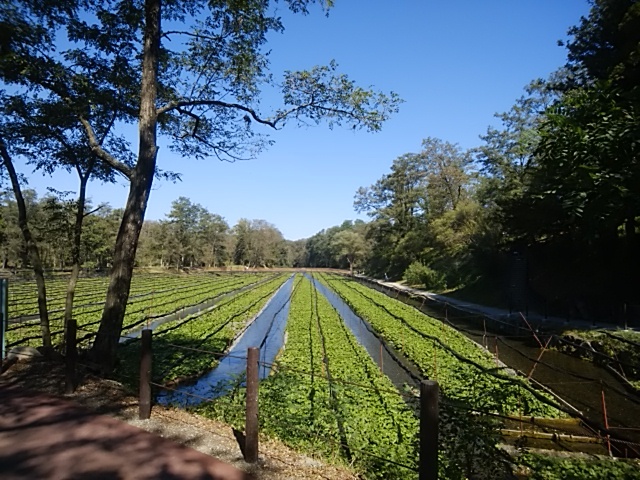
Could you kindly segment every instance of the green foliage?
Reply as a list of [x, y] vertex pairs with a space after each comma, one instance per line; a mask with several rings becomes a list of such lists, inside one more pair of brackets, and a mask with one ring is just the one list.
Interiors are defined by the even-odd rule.
[[[147, 275], [135, 276], [133, 281], [123, 328], [124, 333], [148, 323], [159, 317], [175, 313], [187, 307], [201, 303], [219, 295], [234, 291], [268, 277], [263, 274], [246, 274], [236, 275], [226, 274], [221, 276], [197, 275], [186, 277], [178, 275]], [[78, 323], [79, 337], [83, 346], [94, 336], [97, 330], [106, 287], [109, 280], [103, 277], [80, 279], [77, 288], [73, 316]], [[53, 343], [61, 343], [63, 331], [63, 311], [66, 293], [66, 278], [60, 277], [49, 282], [48, 301]], [[10, 318], [37, 314], [37, 304], [35, 286], [33, 282], [25, 282], [21, 284], [13, 283], [10, 288], [9, 309]], [[34, 345], [39, 335], [39, 328], [36, 324], [28, 322], [17, 322], [7, 333], [8, 344], [21, 345]]]
[[504, 414], [522, 414], [526, 416], [563, 417], [563, 413], [554, 407], [553, 401], [544, 393], [535, 391], [527, 380], [517, 376], [507, 374], [489, 353], [453, 328], [425, 315], [413, 307], [354, 281], [344, 279], [335, 275], [322, 275], [327, 282], [360, 317], [368, 321], [379, 334], [391, 345], [400, 351], [419, 367], [425, 376], [437, 380], [446, 396], [483, 411], [488, 411]]
[[637, 461], [630, 461], [596, 458], [590, 459], [568, 458], [561, 458], [529, 453], [518, 456], [518, 462], [524, 478], [532, 480], [582, 480], [586, 479], [601, 480], [632, 480], [637, 478], [640, 465]]
[[[417, 420], [387, 377], [383, 375], [326, 299], [318, 294], [307, 279], [299, 279], [293, 295], [288, 318], [286, 343], [270, 376], [261, 383], [259, 392], [261, 432], [276, 436], [295, 448], [342, 463], [349, 463], [367, 478], [405, 479], [416, 477], [412, 470], [384, 461], [390, 460], [416, 469], [417, 449]], [[231, 394], [199, 408], [203, 414], [222, 418], [239, 427], [243, 426], [242, 409], [244, 391], [240, 389]]]
[[[199, 376], [214, 368], [219, 357], [213, 354], [225, 352], [234, 340], [246, 327], [248, 321], [255, 317], [277, 290], [287, 279], [286, 275], [278, 275], [262, 283], [257, 284], [252, 288], [237, 292], [243, 285], [237, 285], [233, 288], [220, 289], [220, 293], [231, 292], [231, 297], [220, 300], [213, 309], [184, 318], [178, 318], [170, 322], [163, 323], [154, 329], [154, 338], [153, 381], [162, 384], [181, 381]], [[126, 379], [137, 378], [139, 347], [137, 340], [120, 346], [118, 354], [121, 360], [117, 374]], [[251, 275], [242, 275], [248, 277], [246, 285], [250, 282]], [[218, 296], [210, 293], [209, 298]]]
[[427, 289], [435, 289], [437, 290], [446, 288], [446, 284], [444, 275], [425, 265], [420, 262], [414, 262], [405, 270], [403, 278], [409, 285], [420, 285]]
[[[450, 257], [445, 245], [452, 238], [445, 239], [443, 223], [438, 220], [449, 215], [470, 202], [475, 182], [470, 152], [464, 151], [457, 145], [433, 138], [423, 140], [421, 153], [402, 155], [393, 162], [390, 173], [386, 174], [373, 185], [359, 188], [355, 196], [354, 206], [358, 212], [365, 212], [374, 219], [368, 230], [367, 236], [371, 243], [371, 252], [365, 269], [376, 275], [387, 273], [393, 277], [402, 275], [410, 264], [420, 260], [430, 265], [433, 258]], [[454, 222], [449, 222], [448, 226], [456, 230]], [[453, 259], [448, 263], [455, 264]]]
[[622, 374], [629, 380], [640, 380], [640, 332], [632, 330], [625, 331], [621, 330], [616, 331], [600, 330], [569, 330], [562, 333], [576, 338], [580, 341], [589, 341], [594, 350], [611, 358], [610, 361], [604, 358], [594, 355], [591, 359], [599, 363], [609, 363], [615, 370], [621, 370]]

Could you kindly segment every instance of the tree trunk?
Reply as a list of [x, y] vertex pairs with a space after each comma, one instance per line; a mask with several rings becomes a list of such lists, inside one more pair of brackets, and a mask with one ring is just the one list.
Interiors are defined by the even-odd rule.
[[43, 346], [47, 351], [51, 350], [51, 338], [47, 306], [46, 289], [43, 268], [37, 245], [33, 239], [27, 221], [27, 217], [26, 206], [19, 182], [18, 177], [10, 156], [6, 148], [4, 141], [0, 140], [0, 153], [10, 178], [18, 209], [18, 225], [23, 235], [28, 255], [33, 267], [37, 287], [38, 299], [38, 307], [40, 319], [40, 323]]
[[86, 186], [91, 174], [91, 166], [84, 175], [79, 172], [80, 180], [80, 185], [77, 203], [76, 218], [74, 226], [74, 233], [72, 249], [72, 271], [68, 282], [66, 295], [64, 317], [64, 342], [66, 345], [67, 337], [67, 327], [68, 321], [72, 319], [73, 305], [76, 287], [81, 267], [81, 240], [84, 216], [84, 211], [86, 200]]
[[117, 236], [107, 295], [98, 333], [91, 351], [93, 359], [99, 363], [104, 373], [110, 373], [115, 365], [117, 347], [121, 333], [132, 277], [136, 251], [155, 171], [157, 154], [156, 134], [157, 130], [157, 109], [156, 105], [158, 60], [160, 44], [161, 20], [160, 12], [161, 0], [145, 0], [145, 20], [139, 125], [139, 150], [137, 163], [130, 179], [130, 189], [122, 221]]

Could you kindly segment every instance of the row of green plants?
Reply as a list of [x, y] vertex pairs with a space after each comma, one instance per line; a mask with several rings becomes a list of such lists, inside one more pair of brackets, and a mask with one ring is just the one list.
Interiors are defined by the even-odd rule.
[[[217, 281], [219, 277], [208, 275], [181, 276], [175, 275], [142, 275], [133, 277], [129, 296], [132, 299], [138, 296], [150, 295], [178, 288], [182, 288]], [[9, 300], [8, 305], [10, 318], [32, 315], [38, 315], [37, 295], [35, 283], [18, 285], [11, 283], [9, 289]], [[98, 278], [82, 278], [78, 280], [74, 297], [74, 305], [85, 305], [103, 301], [108, 283], [106, 276]], [[59, 279], [47, 284], [47, 306], [50, 314], [64, 309], [66, 297], [66, 280]]]
[[519, 468], [519, 478], [525, 478], [529, 480], [584, 480], [588, 479], [599, 480], [637, 480], [640, 476], [640, 462], [636, 460], [620, 460], [598, 457], [590, 457], [578, 458], [546, 455], [528, 452], [518, 456]]
[[[23, 308], [30, 305], [35, 305], [37, 301], [37, 290], [35, 281], [31, 280], [30, 281], [10, 282], [9, 295], [8, 301], [10, 306], [22, 306]], [[77, 296], [82, 298], [85, 295], [90, 295], [100, 291], [105, 292], [108, 285], [108, 277], [104, 276], [97, 277], [80, 277], [77, 282], [75, 291]], [[54, 302], [63, 301], [66, 296], [68, 281], [67, 277], [62, 276], [52, 279], [47, 279], [46, 284], [48, 301]], [[163, 282], [176, 280], [180, 277], [173, 275], [134, 275], [132, 282], [132, 293], [136, 286], [141, 286], [145, 287], [156, 282]]]
[[[166, 322], [156, 327], [153, 336], [153, 369], [152, 376], [155, 383], [163, 385], [168, 384], [175, 384], [192, 379], [214, 368], [223, 352], [226, 352], [234, 340], [243, 330], [248, 322], [252, 320], [287, 279], [286, 275], [279, 274], [264, 282], [223, 299], [206, 311], [183, 318]], [[121, 361], [117, 374], [124, 379], [136, 379], [138, 374], [139, 341], [133, 340], [122, 345], [119, 354]]]
[[[305, 452], [321, 456], [334, 462], [350, 465], [366, 478], [404, 479], [417, 477], [418, 422], [411, 407], [405, 402], [388, 377], [382, 374], [369, 355], [344, 324], [338, 313], [307, 279], [299, 276], [289, 311], [285, 346], [278, 358], [270, 376], [260, 384], [259, 399], [261, 433], [279, 438], [291, 446]], [[238, 387], [233, 393], [199, 407], [199, 412], [210, 417], [221, 418], [240, 429], [243, 424], [244, 389]]]
[[480, 411], [506, 415], [518, 415], [555, 418], [564, 416], [563, 412], [554, 406], [553, 400], [544, 393], [534, 390], [526, 379], [507, 373], [507, 368], [498, 363], [491, 354], [453, 328], [424, 314], [415, 308], [363, 285], [356, 281], [336, 275], [321, 274], [321, 279], [331, 288], [362, 318], [371, 324], [377, 333], [391, 346], [401, 352], [417, 366], [425, 377], [437, 380], [443, 392], [449, 399], [461, 402]]
[[[172, 289], [165, 289], [160, 293], [132, 298], [128, 304], [123, 326], [123, 334], [140, 327], [158, 317], [179, 313], [182, 309], [202, 303], [213, 298], [242, 288], [267, 278], [262, 274], [223, 277], [207, 282], [198, 282], [194, 285], [188, 284]], [[102, 305], [81, 305], [74, 308], [73, 318], [78, 322], [78, 337], [81, 342], [88, 342], [96, 332], [99, 324], [102, 311]], [[40, 327], [34, 322], [14, 324], [7, 332], [8, 346], [23, 345], [37, 346], [40, 342]], [[53, 344], [62, 343], [64, 330], [62, 315], [50, 319]]]
[[[626, 461], [597, 457], [557, 456], [528, 452], [525, 448], [512, 458], [496, 446], [500, 440], [497, 432], [500, 422], [489, 417], [467, 414], [459, 408], [466, 402], [474, 409], [512, 415], [518, 410], [527, 411], [526, 415], [561, 416], [560, 412], [539, 401], [539, 392], [534, 392], [518, 378], [512, 377], [505, 379], [493, 377], [502, 370], [496, 367], [493, 358], [480, 347], [453, 329], [407, 305], [384, 294], [341, 276], [324, 275], [322, 279], [347, 301], [358, 314], [370, 322], [386, 340], [421, 367], [424, 374], [437, 377], [445, 395], [441, 417], [440, 448], [450, 460], [449, 471], [441, 478], [505, 478], [512, 470], [518, 478], [536, 480], [581, 480], [585, 478], [627, 480], [638, 478], [640, 464], [636, 461]], [[463, 362], [451, 372], [444, 373], [444, 363], [440, 362], [443, 343], [455, 349], [457, 358]], [[482, 384], [486, 394], [470, 395], [464, 379], [469, 374], [468, 381]], [[436, 351], [437, 367], [429, 353], [425, 354], [413, 342]], [[487, 382], [477, 373], [470, 375], [468, 365], [480, 372], [486, 368]], [[424, 333], [410, 341], [407, 329]], [[407, 322], [404, 330], [390, 326], [399, 322]], [[526, 392], [535, 393], [535, 398], [525, 399]], [[503, 406], [499, 402], [501, 397], [507, 400]], [[505, 394], [496, 393], [495, 389], [502, 389]], [[454, 403], [448, 404], [450, 398]], [[439, 341], [429, 338], [436, 337]]]

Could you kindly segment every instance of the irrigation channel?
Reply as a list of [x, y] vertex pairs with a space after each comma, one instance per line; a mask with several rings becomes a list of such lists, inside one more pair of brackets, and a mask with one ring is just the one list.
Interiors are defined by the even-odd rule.
[[269, 281], [273, 277], [268, 277], [258, 281], [229, 292], [221, 294], [201, 303], [184, 308], [172, 313], [158, 317], [148, 324], [135, 329], [128, 332], [119, 339], [119, 343], [123, 344], [127, 342], [132, 338], [140, 338], [143, 329], [155, 330], [159, 326], [165, 323], [185, 318], [191, 315], [203, 313], [214, 308], [225, 299], [230, 298], [245, 291], [255, 288], [260, 285]]
[[284, 337], [292, 291], [294, 276], [291, 276], [276, 292], [232, 346], [227, 354], [221, 358], [217, 366], [193, 383], [181, 385], [175, 390], [161, 392], [157, 398], [159, 404], [177, 404], [183, 406], [189, 406], [201, 403], [203, 398], [215, 398], [223, 395], [235, 387], [245, 372], [246, 366], [246, 352], [249, 347], [260, 347], [260, 355], [261, 367], [258, 372], [261, 379], [266, 378], [270, 371], [268, 367], [275, 359], [284, 342]]
[[[605, 430], [604, 405], [606, 409], [608, 427], [612, 436], [637, 445], [628, 445], [618, 442], [616, 455], [637, 456], [640, 452], [640, 400], [639, 396], [627, 390], [618, 378], [605, 369], [589, 361], [552, 349], [546, 349], [538, 362], [541, 350], [532, 333], [525, 323], [508, 323], [503, 319], [479, 315], [441, 303], [427, 297], [412, 297], [402, 290], [391, 289], [376, 282], [364, 280], [365, 284], [415, 307], [430, 316], [444, 321], [490, 351], [495, 352], [497, 347], [500, 361], [510, 367], [527, 375], [531, 372], [532, 379], [548, 388], [565, 401], [579, 410], [588, 423], [601, 430]], [[537, 332], [537, 336], [544, 343], [554, 332]]]
[[365, 348], [373, 360], [379, 365], [382, 372], [389, 377], [393, 384], [402, 391], [405, 385], [411, 385], [418, 386], [421, 380], [418, 370], [401, 354], [390, 347], [375, 334], [371, 326], [365, 321], [354, 313], [348, 305], [336, 294], [314, 278], [305, 274], [312, 282], [314, 286], [329, 302], [335, 309], [361, 345]]
[[[292, 276], [273, 296], [245, 331], [232, 346], [228, 354], [224, 356], [216, 367], [193, 383], [181, 385], [175, 390], [161, 392], [157, 398], [159, 404], [177, 404], [183, 406], [192, 406], [201, 403], [203, 398], [216, 398], [223, 395], [242, 382], [246, 367], [246, 352], [249, 347], [260, 347], [261, 366], [259, 371], [260, 379], [266, 378], [270, 372], [269, 366], [275, 359], [285, 340], [285, 333], [294, 277]], [[417, 370], [410, 362], [375, 335], [370, 325], [359, 317], [335, 294], [314, 278], [305, 274], [319, 292], [326, 297], [342, 318], [347, 326], [376, 363], [398, 388], [403, 389], [406, 384], [417, 386], [421, 379]]]
[[[635, 430], [640, 413], [640, 400], [629, 394], [614, 376], [590, 362], [551, 350], [546, 350], [541, 362], [535, 362], [541, 350], [531, 342], [531, 333], [511, 335], [505, 333], [501, 324], [488, 322], [481, 315], [471, 316], [467, 312], [403, 295], [394, 291], [396, 298], [412, 305], [431, 317], [442, 319], [479, 344], [493, 350], [489, 340], [500, 339], [500, 362], [521, 372], [532, 372], [532, 378], [578, 409], [585, 423], [603, 430], [602, 390], [601, 385], [606, 386], [606, 403], [610, 433], [617, 438], [636, 443], [640, 442], [640, 431]], [[294, 275], [284, 283], [252, 321], [215, 368], [192, 383], [182, 384], [175, 390], [159, 392], [157, 403], [192, 406], [223, 395], [244, 382], [247, 348], [255, 346], [260, 347], [261, 359], [260, 378], [266, 378], [275, 359], [284, 342], [290, 302], [293, 293]], [[315, 287], [331, 304], [357, 339], [384, 373], [401, 390], [407, 385], [417, 385], [421, 379], [418, 369], [410, 361], [379, 338], [368, 323], [362, 319], [335, 293], [310, 275], [305, 274]], [[601, 446], [591, 443], [579, 446], [580, 450], [604, 453]], [[528, 445], [554, 449], [552, 439], [535, 441]], [[618, 445], [617, 454], [621, 456], [635, 456], [632, 445], [627, 449]], [[590, 430], [577, 427], [575, 435], [591, 434]], [[390, 292], [375, 282], [368, 285], [386, 293]], [[151, 324], [151, 328], [171, 319], [164, 317]], [[203, 310], [206, 306], [200, 305], [190, 314]], [[236, 291], [222, 296], [226, 297], [240, 292]], [[550, 424], [549, 431], [554, 431], [554, 426]]]

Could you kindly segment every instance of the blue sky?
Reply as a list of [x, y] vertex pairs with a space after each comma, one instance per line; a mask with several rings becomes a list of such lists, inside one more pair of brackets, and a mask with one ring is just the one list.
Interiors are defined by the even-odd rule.
[[[336, 59], [341, 70], [361, 85], [398, 93], [404, 100], [399, 112], [377, 134], [322, 126], [299, 129], [292, 125], [270, 135], [276, 143], [255, 160], [243, 162], [198, 161], [175, 156], [166, 148], [161, 148], [158, 160], [160, 168], [182, 173], [181, 183], [155, 182], [145, 218], [160, 219], [169, 211], [171, 202], [182, 195], [224, 217], [232, 227], [240, 218], [263, 219], [275, 224], [287, 239], [305, 238], [347, 219], [363, 218], [353, 211], [353, 197], [358, 187], [370, 185], [388, 171], [394, 159], [407, 152], [419, 152], [422, 139], [433, 136], [469, 149], [477, 146], [489, 125], [498, 125], [493, 113], [509, 110], [531, 79], [546, 77], [565, 62], [566, 50], [556, 45], [590, 8], [587, 0], [493, 0], [423, 1], [417, 0], [377, 1], [338, 0], [327, 18], [318, 6], [308, 16], [292, 15], [280, 6], [286, 31], [270, 38], [272, 70], [277, 77], [284, 69], [306, 69]], [[108, 202], [115, 208], [123, 208], [128, 190], [124, 182], [117, 185], [90, 184], [89, 195], [94, 203]], [[61, 173], [51, 177], [32, 174], [28, 184], [42, 195], [48, 185], [60, 190], [76, 190], [76, 178]], [[265, 99], [263, 111], [267, 111], [273, 99]]]

